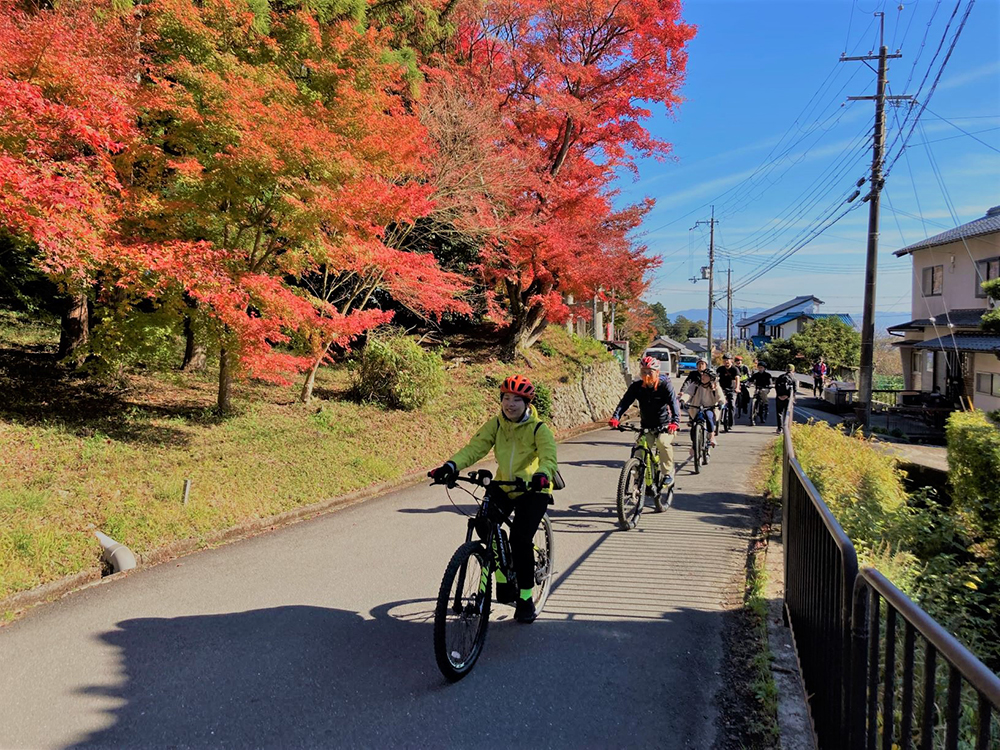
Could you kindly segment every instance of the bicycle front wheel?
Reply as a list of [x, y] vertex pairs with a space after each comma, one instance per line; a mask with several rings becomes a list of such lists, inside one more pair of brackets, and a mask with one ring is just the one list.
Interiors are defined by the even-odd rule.
[[552, 527], [547, 513], [543, 518], [533, 540], [535, 560], [535, 575], [533, 597], [536, 614], [540, 614], [550, 593], [551, 586], [554, 569], [554, 543]]
[[673, 483], [667, 487], [663, 488], [660, 493], [657, 494], [655, 500], [655, 511], [659, 513], [664, 511], [671, 506], [673, 500], [674, 490]]
[[619, 526], [624, 530], [629, 530], [635, 527], [640, 516], [644, 499], [645, 486], [644, 467], [643, 463], [640, 459], [633, 457], [625, 463], [620, 476], [617, 493], [617, 507]]
[[701, 459], [701, 450], [703, 431], [701, 423], [695, 423], [692, 427], [692, 441], [693, 451], [694, 471], [696, 474], [700, 473]]
[[450, 560], [443, 576], [435, 609], [434, 628], [434, 645], [436, 661], [443, 675], [450, 681], [457, 681], [469, 673], [480, 656], [487, 633], [491, 603], [492, 585], [489, 556], [480, 541], [471, 541], [458, 548]]

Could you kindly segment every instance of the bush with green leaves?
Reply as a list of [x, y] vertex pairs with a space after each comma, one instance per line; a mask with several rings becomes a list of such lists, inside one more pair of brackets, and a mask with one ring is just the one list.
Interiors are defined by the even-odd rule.
[[793, 426], [793, 439], [799, 463], [857, 548], [861, 564], [873, 565], [996, 671], [1000, 666], [1000, 634], [994, 613], [1000, 610], [1000, 554], [997, 541], [1000, 534], [1000, 497], [997, 490], [1000, 473], [1000, 430], [980, 412], [955, 413], [948, 423], [949, 458], [952, 499], [941, 497], [930, 487], [908, 494], [896, 459], [885, 450], [860, 437], [852, 437], [823, 423]]
[[534, 383], [535, 387], [535, 396], [533, 404], [540, 418], [547, 421], [551, 419], [552, 411], [552, 393], [550, 388], [543, 383]]
[[418, 409], [442, 392], [444, 383], [443, 361], [438, 353], [426, 351], [410, 338], [400, 334], [371, 336], [352, 366], [352, 390], [355, 397], [364, 402], [377, 403], [390, 408], [410, 411]]
[[[986, 331], [992, 333], [1000, 333], [1000, 305], [985, 314], [981, 321], [981, 328]], [[982, 287], [987, 296], [995, 301], [1000, 302], [1000, 279], [995, 279], [981, 283]]]

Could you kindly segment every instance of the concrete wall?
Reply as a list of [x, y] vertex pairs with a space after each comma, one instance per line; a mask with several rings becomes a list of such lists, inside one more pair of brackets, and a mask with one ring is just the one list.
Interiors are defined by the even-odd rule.
[[[974, 262], [1000, 256], [1000, 232], [936, 247], [918, 250], [912, 253], [911, 310], [914, 319], [944, 315], [945, 310], [986, 308], [986, 298], [976, 296], [976, 274]], [[936, 265], [943, 265], [942, 295], [937, 296], [922, 296], [922, 269]]]
[[561, 384], [552, 388], [552, 424], [556, 430], [563, 430], [580, 425], [608, 419], [631, 381], [631, 377], [624, 374], [622, 366], [617, 360], [591, 366], [569, 383]]

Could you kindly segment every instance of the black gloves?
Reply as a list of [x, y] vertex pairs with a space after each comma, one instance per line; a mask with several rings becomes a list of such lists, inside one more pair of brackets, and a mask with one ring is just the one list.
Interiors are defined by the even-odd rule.
[[530, 486], [531, 490], [538, 492], [550, 488], [550, 482], [546, 474], [538, 472], [532, 475]]
[[456, 466], [453, 462], [449, 461], [439, 467], [428, 472], [428, 476], [432, 478], [436, 483], [447, 484], [453, 483], [458, 474]]

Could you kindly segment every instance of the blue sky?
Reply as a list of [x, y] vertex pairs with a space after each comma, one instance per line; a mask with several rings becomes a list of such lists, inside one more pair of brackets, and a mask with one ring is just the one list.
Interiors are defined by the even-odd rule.
[[[653, 133], [674, 143], [673, 160], [641, 162], [639, 180], [622, 179], [622, 201], [652, 196], [658, 203], [644, 223], [644, 243], [664, 260], [645, 299], [675, 311], [707, 304], [707, 281], [687, 281], [707, 261], [708, 227], [691, 230], [697, 220], [707, 220], [716, 204], [717, 291], [731, 262], [734, 286], [779, 251], [793, 247], [808, 236], [823, 215], [838, 215], [857, 180], [870, 172], [874, 102], [846, 102], [848, 96], [874, 95], [877, 75], [862, 62], [838, 62], [840, 55], [877, 54], [878, 24], [872, 13], [884, 9], [886, 45], [904, 56], [889, 63], [890, 94], [916, 94], [929, 69], [921, 98], [927, 106], [902, 152], [896, 134], [909, 132], [914, 118], [903, 109], [887, 111], [887, 144], [897, 143], [887, 159], [899, 154], [883, 191], [877, 310], [903, 312], [909, 310], [910, 261], [891, 256], [895, 249], [983, 215], [988, 207], [1000, 204], [1000, 0], [977, 0], [931, 99], [926, 97], [969, 2], [952, 0], [891, 3], [880, 0], [799, 0], [793, 3], [758, 0], [698, 0], [685, 5], [684, 18], [699, 27], [690, 49], [683, 103], [673, 118], [660, 113], [649, 123]], [[862, 307], [868, 204], [859, 206], [787, 260], [734, 294], [736, 308], [769, 306], [801, 294], [815, 294], [826, 302], [825, 311], [858, 313]], [[950, 29], [935, 61], [934, 57], [951, 18]]]

